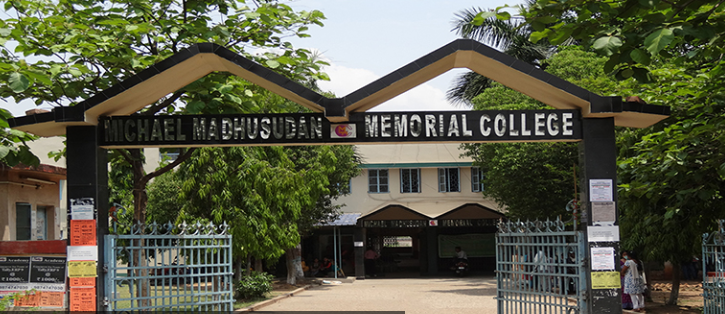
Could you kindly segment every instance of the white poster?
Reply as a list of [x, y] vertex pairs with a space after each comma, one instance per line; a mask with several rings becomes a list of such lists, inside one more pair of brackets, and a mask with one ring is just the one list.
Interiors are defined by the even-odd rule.
[[613, 202], [613, 183], [611, 179], [591, 179], [589, 182], [590, 188], [589, 186], [590, 196], [590, 202]]
[[98, 246], [67, 246], [67, 257], [68, 261], [98, 261]]
[[591, 252], [592, 270], [598, 270], [596, 271], [607, 270], [615, 270], [615, 256], [613, 247], [591, 247]]
[[588, 238], [588, 242], [620, 242], [619, 226], [613, 225], [608, 226], [588, 226], [587, 229]]
[[71, 219], [76, 220], [91, 220], [95, 219], [94, 214], [94, 198], [78, 198], [76, 199], [71, 199], [71, 209], [70, 207], [71, 215]]

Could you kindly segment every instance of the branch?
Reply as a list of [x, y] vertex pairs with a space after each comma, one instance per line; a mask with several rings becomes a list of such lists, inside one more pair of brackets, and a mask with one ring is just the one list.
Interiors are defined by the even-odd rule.
[[181, 91], [177, 91], [168, 98], [162, 102], [151, 106], [149, 109], [139, 114], [140, 115], [153, 115], [157, 113], [164, 108], [170, 105], [184, 94], [184, 90], [179, 90]]
[[125, 150], [126, 149], [116, 149], [117, 152], [130, 164], [132, 164], [133, 159], [131, 157]]
[[189, 158], [196, 149], [197, 148], [189, 148], [186, 152], [171, 163], [163, 167], [144, 176], [141, 179], [138, 183], [139, 185], [144, 186], [152, 179], [165, 173], [169, 171]]

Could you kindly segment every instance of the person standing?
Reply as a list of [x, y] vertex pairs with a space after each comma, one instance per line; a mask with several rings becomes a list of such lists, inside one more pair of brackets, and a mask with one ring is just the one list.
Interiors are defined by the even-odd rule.
[[[629, 294], [623, 292], [622, 295], [622, 308], [625, 309], [630, 310], [634, 307], [633, 306], [632, 300]], [[627, 260], [623, 257], [628, 253], [625, 250], [622, 254], [622, 258], [620, 260], [620, 267], [624, 267], [625, 264]], [[625, 275], [621, 274], [620, 278], [622, 287], [624, 287]]]
[[372, 247], [367, 247], [367, 249], [365, 253], [364, 254], [364, 263], [365, 271], [368, 276], [376, 277], [377, 276], [376, 271], [376, 261], [379, 257], [378, 253], [374, 251]]
[[633, 252], [626, 252], [622, 254], [626, 262], [622, 268], [621, 273], [624, 277], [624, 293], [629, 294], [632, 300], [633, 306], [633, 310], [636, 312], [642, 312], [645, 307], [644, 298], [643, 294], [645, 290], [644, 280], [640, 273], [639, 261]]

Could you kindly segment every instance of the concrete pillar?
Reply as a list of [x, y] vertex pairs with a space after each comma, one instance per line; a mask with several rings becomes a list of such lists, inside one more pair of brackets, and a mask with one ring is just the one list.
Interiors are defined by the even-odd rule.
[[67, 205], [68, 213], [68, 238], [71, 239], [70, 228], [72, 201], [78, 199], [93, 199], [97, 229], [98, 260], [97, 267], [96, 291], [97, 295], [96, 305], [97, 311], [105, 311], [103, 301], [105, 294], [105, 288], [103, 267], [104, 263], [104, 235], [108, 233], [108, 189], [107, 150], [98, 147], [98, 132], [96, 126], [69, 126], [66, 131], [67, 139], [66, 145], [68, 201]]
[[[583, 119], [583, 140], [579, 146], [580, 154], [579, 158], [581, 171], [580, 178], [582, 213], [584, 221], [583, 226], [586, 231], [594, 227], [593, 214], [598, 217], [605, 216], [613, 216], [614, 224], [606, 230], [613, 230], [619, 233], [618, 227], [616, 159], [617, 155], [614, 122], [614, 118], [599, 118], [595, 119]], [[619, 241], [598, 241], [593, 238], [588, 238], [587, 262], [587, 295], [591, 296], [589, 306], [588, 313], [621, 313], [621, 289], [617, 288], [605, 289], [592, 289], [592, 273], [601, 272], [607, 271], [593, 271], [591, 261], [591, 248], [600, 247], [610, 247], [614, 249], [614, 261], [615, 269], [608, 272], [619, 271], [620, 267], [617, 256], [619, 255]], [[611, 202], [601, 200], [594, 202], [590, 201], [591, 194], [599, 195], [601, 199], [601, 192], [607, 189], [600, 187], [591, 187], [592, 180], [611, 180]]]

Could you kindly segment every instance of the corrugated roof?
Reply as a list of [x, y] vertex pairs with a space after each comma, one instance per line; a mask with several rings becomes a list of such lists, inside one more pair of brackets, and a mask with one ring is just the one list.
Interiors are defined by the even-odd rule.
[[329, 222], [325, 222], [317, 224], [315, 225], [318, 226], [352, 226], [356, 225], [357, 221], [357, 220], [361, 215], [361, 213], [342, 213], [336, 220]]

